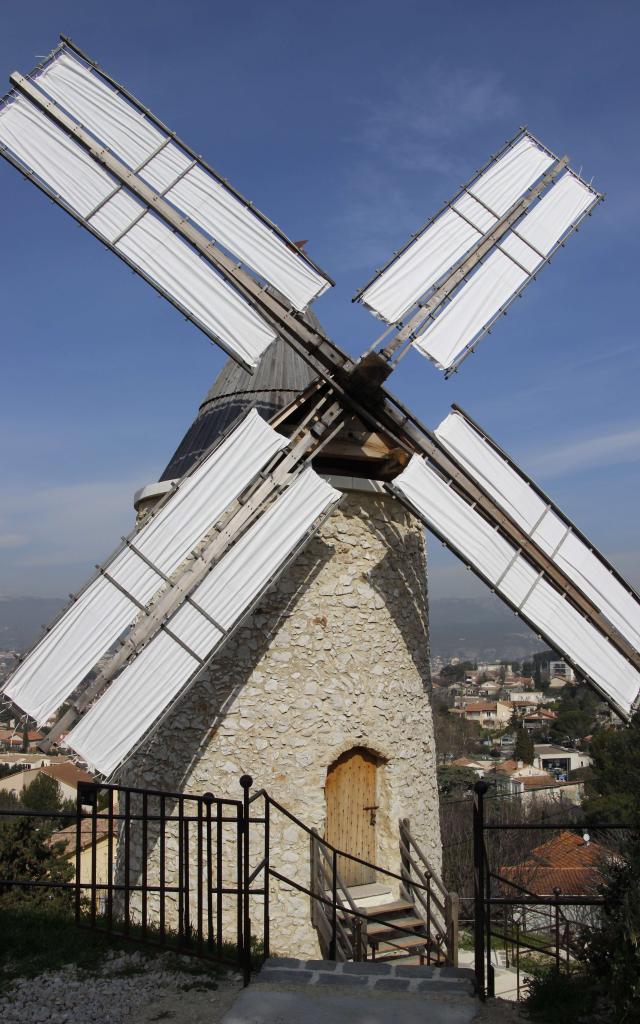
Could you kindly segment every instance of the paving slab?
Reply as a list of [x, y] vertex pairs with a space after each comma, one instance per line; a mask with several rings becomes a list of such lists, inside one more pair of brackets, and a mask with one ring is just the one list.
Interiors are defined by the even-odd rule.
[[475, 998], [451, 996], [435, 996], [412, 994], [395, 994], [363, 988], [352, 994], [338, 988], [328, 989], [322, 986], [308, 987], [291, 987], [287, 990], [273, 986], [250, 986], [243, 991], [223, 1019], [222, 1024], [410, 1024], [427, 1021], [431, 1024], [470, 1024], [481, 1007]]

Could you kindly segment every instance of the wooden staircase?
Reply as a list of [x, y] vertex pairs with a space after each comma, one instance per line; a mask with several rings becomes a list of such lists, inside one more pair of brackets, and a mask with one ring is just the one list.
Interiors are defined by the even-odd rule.
[[404, 818], [400, 825], [401, 875], [371, 864], [381, 882], [347, 887], [340, 874], [335, 851], [315, 834], [312, 839], [312, 894], [318, 893], [319, 900], [312, 900], [312, 920], [318, 931], [324, 955], [339, 961], [373, 960], [378, 962], [402, 960], [407, 965], [457, 966], [457, 898], [445, 890], [440, 880], [430, 867], [422, 851], [411, 835], [408, 821]]

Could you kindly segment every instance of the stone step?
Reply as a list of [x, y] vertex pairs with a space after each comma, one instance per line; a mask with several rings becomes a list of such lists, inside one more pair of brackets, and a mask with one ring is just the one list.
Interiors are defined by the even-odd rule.
[[458, 968], [430, 966], [407, 966], [403, 960], [397, 963], [370, 961], [359, 963], [337, 963], [333, 961], [313, 960], [304, 961], [291, 958], [269, 958], [252, 981], [252, 987], [266, 985], [305, 986], [353, 989], [372, 989], [377, 992], [428, 992], [434, 995], [446, 995], [473, 996], [475, 992], [475, 979], [472, 971]]

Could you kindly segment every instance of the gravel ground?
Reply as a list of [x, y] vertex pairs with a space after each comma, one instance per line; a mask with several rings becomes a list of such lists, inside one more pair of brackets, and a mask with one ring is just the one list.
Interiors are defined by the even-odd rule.
[[231, 1005], [241, 988], [241, 979], [237, 974], [226, 972], [217, 973], [194, 959], [169, 953], [150, 957], [137, 952], [115, 952], [107, 953], [100, 970], [87, 972], [71, 965], [27, 979], [17, 979], [0, 994], [0, 1020], [5, 1024], [144, 1024], [159, 1021], [173, 1021], [177, 1024], [218, 1024]]

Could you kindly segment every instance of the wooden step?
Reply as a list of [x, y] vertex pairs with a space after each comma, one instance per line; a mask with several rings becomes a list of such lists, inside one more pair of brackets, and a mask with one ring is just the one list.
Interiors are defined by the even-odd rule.
[[376, 958], [386, 953], [390, 953], [399, 950], [405, 950], [414, 949], [422, 947], [426, 947], [427, 941], [427, 936], [405, 936], [397, 938], [397, 942], [394, 938], [393, 945], [384, 941], [379, 944], [376, 949]]
[[398, 900], [389, 903], [372, 907], [361, 908], [363, 913], [368, 917], [381, 917], [385, 919], [390, 915], [404, 914], [405, 915], [414, 911], [414, 907], [413, 903], [403, 900]]
[[368, 925], [367, 932], [368, 938], [373, 939], [386, 935], [395, 931], [399, 928], [408, 929], [426, 928], [425, 919], [415, 916], [409, 917], [400, 917], [383, 924], [373, 923]]

